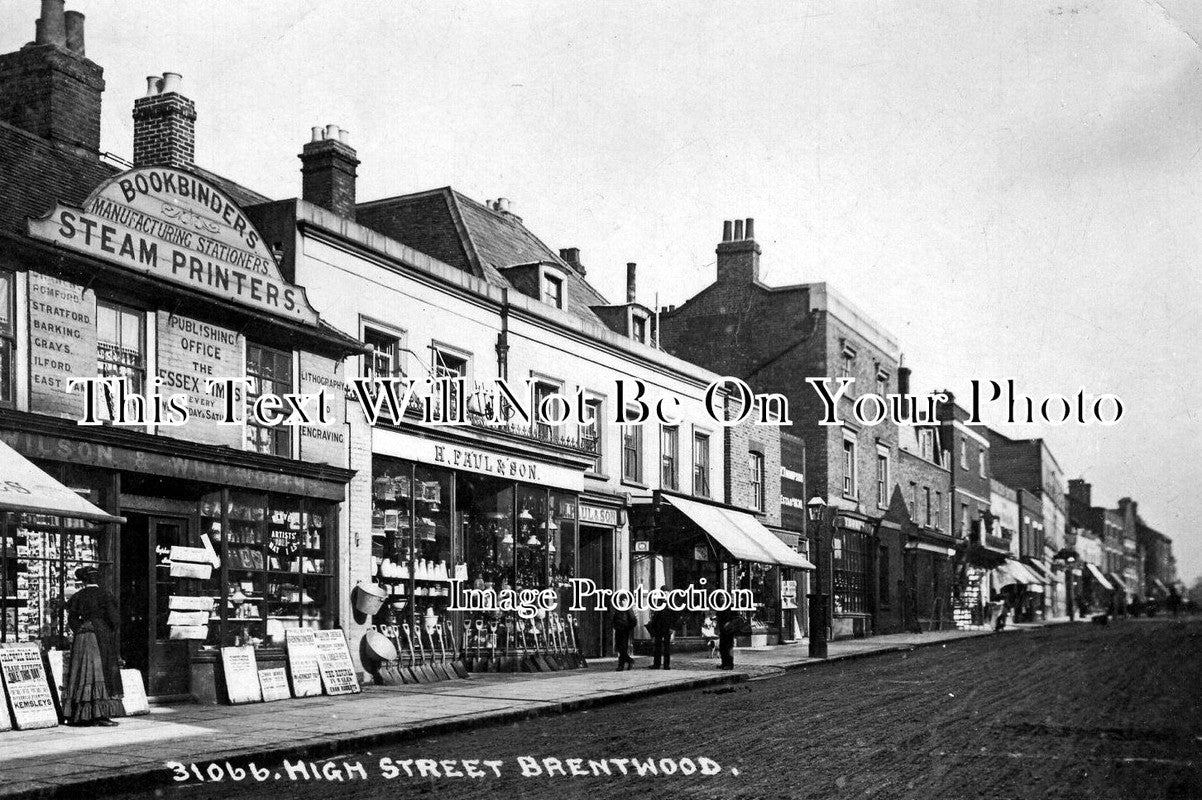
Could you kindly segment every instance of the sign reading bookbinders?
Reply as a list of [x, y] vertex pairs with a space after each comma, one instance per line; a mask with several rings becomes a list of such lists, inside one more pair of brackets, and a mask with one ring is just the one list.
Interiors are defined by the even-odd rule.
[[11, 643], [0, 646], [0, 672], [16, 728], [21, 730], [58, 726], [59, 720], [39, 644], [34, 643]]
[[339, 629], [314, 631], [319, 672], [327, 694], [334, 695], [357, 693], [361, 691], [351, 658], [348, 645], [343, 632]]
[[263, 701], [254, 649], [251, 645], [241, 647], [221, 647], [221, 656], [227, 693], [230, 704], [239, 704]]

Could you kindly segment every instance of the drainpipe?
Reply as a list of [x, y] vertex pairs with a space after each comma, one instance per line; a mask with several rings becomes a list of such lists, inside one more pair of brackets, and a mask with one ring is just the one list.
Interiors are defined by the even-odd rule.
[[496, 347], [498, 372], [500, 379], [508, 381], [508, 333], [509, 311], [508, 288], [501, 288], [502, 296], [500, 315], [501, 328], [498, 334]]

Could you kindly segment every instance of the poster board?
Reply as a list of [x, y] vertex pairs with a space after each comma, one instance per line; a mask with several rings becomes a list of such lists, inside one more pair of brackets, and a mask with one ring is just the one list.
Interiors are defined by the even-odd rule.
[[0, 646], [0, 671], [15, 727], [21, 730], [58, 726], [59, 719], [47, 675], [43, 663], [40, 645], [31, 643], [10, 643]]
[[231, 704], [262, 702], [262, 698], [254, 649], [251, 645], [241, 647], [221, 647], [221, 655], [227, 694]]
[[169, 599], [169, 610], [174, 611], [203, 611], [207, 613], [211, 613], [214, 603], [214, 598], [206, 596], [186, 596], [172, 595]]
[[318, 664], [322, 682], [327, 694], [334, 695], [359, 693], [361, 689], [355, 671], [346, 639], [341, 629], [319, 630], [313, 632], [316, 644]]
[[7, 692], [4, 688], [1, 680], [0, 683], [0, 732], [8, 731], [12, 730], [13, 726], [11, 715], [9, 711], [9, 706]]
[[291, 694], [289, 689], [288, 678], [284, 667], [259, 670], [259, 679], [263, 701], [268, 702], [290, 698]]
[[291, 680], [292, 692], [295, 697], [305, 697], [321, 695], [322, 687], [316, 646], [315, 631], [298, 628], [287, 628], [285, 632], [289, 676]]
[[149, 714], [149, 705], [141, 672], [135, 669], [120, 669], [123, 693], [123, 703], [127, 716], [133, 716]]

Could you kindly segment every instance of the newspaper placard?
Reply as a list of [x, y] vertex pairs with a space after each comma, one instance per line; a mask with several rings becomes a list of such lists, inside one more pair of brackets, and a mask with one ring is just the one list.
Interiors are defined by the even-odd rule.
[[323, 685], [327, 694], [334, 695], [357, 693], [361, 691], [344, 634], [340, 629], [314, 631], [319, 669]]
[[322, 687], [315, 636], [316, 631], [297, 628], [287, 628], [285, 632], [288, 666], [293, 696], [298, 697], [316, 696], [322, 694]]
[[127, 716], [133, 716], [149, 714], [149, 706], [144, 683], [141, 672], [136, 669], [120, 669], [123, 693], [123, 703]]
[[262, 701], [254, 648], [250, 646], [220, 648], [228, 697], [231, 704], [240, 704]]
[[283, 667], [258, 670], [263, 702], [269, 702], [291, 698], [286, 671]]
[[39, 645], [35, 643], [13, 643], [0, 646], [0, 673], [7, 693], [15, 727], [22, 730], [57, 726], [59, 721]]

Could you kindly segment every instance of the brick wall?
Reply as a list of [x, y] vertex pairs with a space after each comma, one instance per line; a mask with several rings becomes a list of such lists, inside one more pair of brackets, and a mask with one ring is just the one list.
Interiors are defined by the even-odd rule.
[[[756, 505], [753, 487], [750, 453], [755, 452], [763, 457], [763, 484], [764, 514], [761, 518], [765, 524], [779, 527], [781, 515], [780, 498], [780, 473], [781, 462], [780, 429], [775, 426], [763, 426], [752, 424], [758, 415], [754, 412], [745, 422], [724, 429], [727, 460], [725, 479], [726, 496], [730, 504], [744, 508], [754, 509]], [[740, 415], [742, 406], [738, 400], [733, 399], [727, 403], [726, 420], [734, 420]]]
[[194, 164], [195, 156], [194, 126], [197, 115], [193, 101], [175, 92], [169, 92], [135, 99], [133, 114], [134, 124], [133, 158], [135, 166], [161, 165], [188, 168]]
[[99, 151], [101, 98], [105, 86], [102, 68], [88, 59], [53, 45], [26, 46], [17, 52], [0, 55], [0, 119], [42, 137], [93, 151]]
[[329, 138], [309, 142], [304, 147], [300, 156], [302, 163], [302, 199], [327, 209], [345, 218], [354, 220], [356, 216], [356, 169], [359, 163], [354, 149], [337, 139]]

